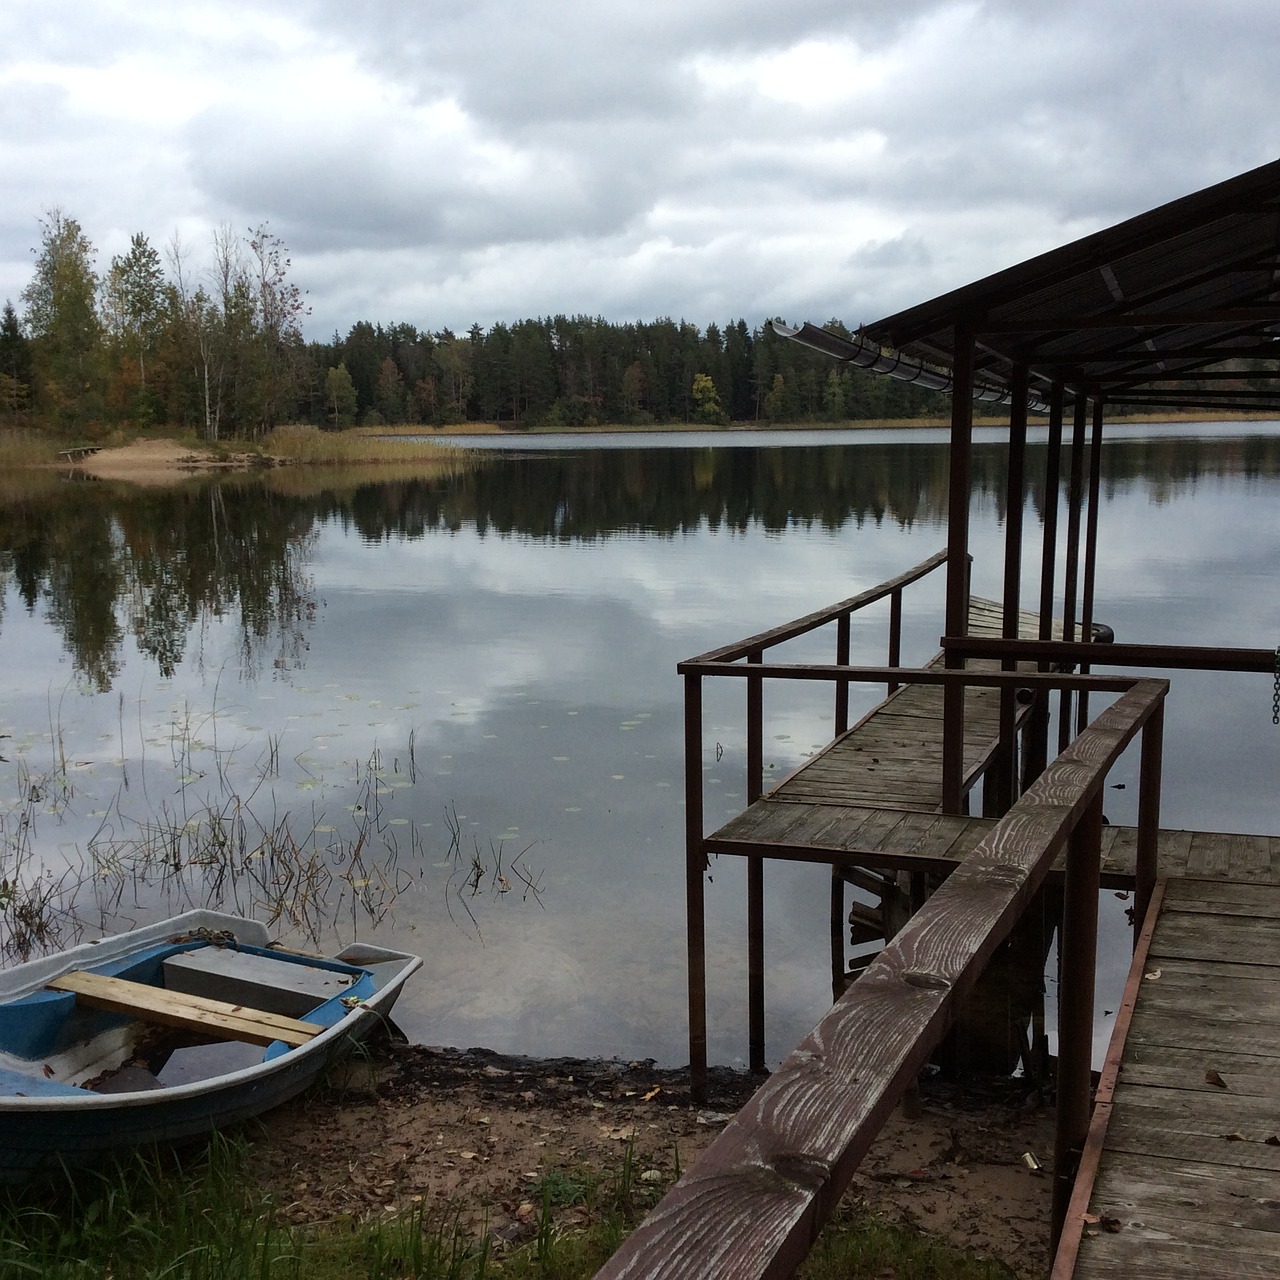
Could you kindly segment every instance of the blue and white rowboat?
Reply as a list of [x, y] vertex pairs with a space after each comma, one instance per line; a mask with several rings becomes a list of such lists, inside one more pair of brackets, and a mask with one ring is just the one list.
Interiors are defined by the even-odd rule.
[[329, 960], [273, 949], [260, 922], [202, 909], [0, 971], [0, 1181], [19, 1182], [42, 1168], [83, 1163], [105, 1150], [182, 1140], [241, 1122], [289, 1100], [310, 1085], [337, 1057], [372, 1033], [387, 1016], [407, 978], [422, 964], [416, 955], [358, 944]]

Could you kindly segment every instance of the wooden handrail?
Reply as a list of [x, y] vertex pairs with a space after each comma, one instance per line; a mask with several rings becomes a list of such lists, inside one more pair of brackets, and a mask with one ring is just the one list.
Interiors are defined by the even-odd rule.
[[770, 630], [712, 650], [681, 663], [679, 669], [711, 662], [731, 662], [797, 637], [884, 599], [928, 574], [946, 563], [947, 553], [944, 549], [901, 574], [859, 594]]
[[[1082, 820], [1095, 813], [1108, 771], [1131, 740], [1162, 708], [1167, 681], [1139, 679], [1059, 755], [765, 1083], [603, 1268], [599, 1280], [681, 1276], [749, 1280], [790, 1276], [808, 1252], [882, 1124], [953, 1022], [963, 999], [1046, 878], [1054, 859]], [[1101, 832], [1091, 819], [1081, 831]], [[1100, 849], [1085, 850], [1096, 864]]]

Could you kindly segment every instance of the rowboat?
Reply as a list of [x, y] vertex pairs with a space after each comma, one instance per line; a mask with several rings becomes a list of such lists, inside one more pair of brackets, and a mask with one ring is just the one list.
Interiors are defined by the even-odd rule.
[[0, 971], [0, 1182], [20, 1182], [42, 1168], [83, 1163], [106, 1150], [182, 1140], [240, 1123], [298, 1095], [347, 1050], [383, 1025], [405, 981], [422, 963], [417, 956], [368, 945], [354, 945], [329, 959], [274, 948], [262, 923], [209, 910], [197, 910]]

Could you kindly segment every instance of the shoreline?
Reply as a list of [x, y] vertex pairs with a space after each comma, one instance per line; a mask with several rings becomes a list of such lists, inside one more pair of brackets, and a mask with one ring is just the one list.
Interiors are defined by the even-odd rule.
[[[28, 448], [5, 460], [11, 469], [57, 470], [105, 481], [120, 481], [142, 486], [164, 485], [217, 472], [244, 472], [266, 468], [298, 468], [305, 471], [343, 466], [372, 469], [423, 465], [427, 460], [418, 441], [447, 447], [458, 437], [490, 437], [507, 441], [565, 435], [588, 441], [654, 434], [712, 434], [739, 441], [757, 434], [935, 430], [949, 426], [948, 419], [932, 417], [911, 419], [870, 419], [839, 423], [737, 423], [722, 427], [688, 423], [638, 425], [614, 424], [581, 428], [515, 427], [496, 422], [462, 423], [439, 427], [416, 424], [353, 428], [331, 433], [312, 427], [277, 427], [276, 432], [295, 446], [283, 448], [269, 436], [261, 443], [231, 441], [212, 446], [193, 439], [156, 435], [93, 447], [83, 456], [49, 457], [48, 446], [34, 453]], [[1173, 428], [1211, 423], [1252, 423], [1276, 421], [1272, 414], [1131, 415], [1111, 425], [1166, 424]], [[1006, 418], [975, 417], [974, 428], [1006, 427]], [[79, 451], [70, 447], [62, 452], [72, 456]], [[1044, 426], [1039, 417], [1030, 426]]]

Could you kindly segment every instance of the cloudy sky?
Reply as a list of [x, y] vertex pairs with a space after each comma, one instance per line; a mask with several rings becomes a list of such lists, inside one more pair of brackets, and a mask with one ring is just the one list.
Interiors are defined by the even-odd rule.
[[875, 318], [1280, 155], [1280, 6], [1268, 0], [823, 0], [467, 0], [4, 0], [0, 13], [0, 293], [15, 301], [29, 279], [41, 212], [56, 207], [80, 222], [106, 264], [140, 230], [159, 248], [179, 234], [195, 264], [208, 258], [213, 229], [269, 226], [291, 249], [295, 281], [309, 293], [308, 337], [322, 338], [359, 320], [408, 321], [430, 330], [561, 312], [688, 320]]

